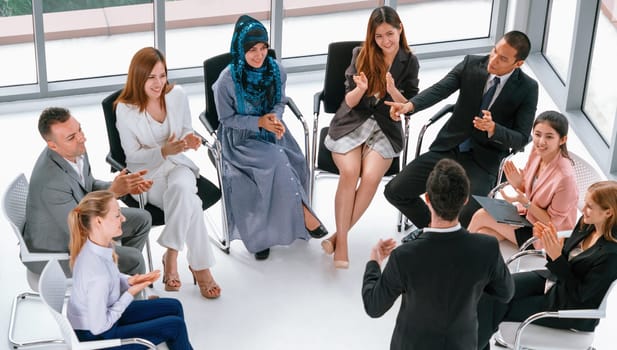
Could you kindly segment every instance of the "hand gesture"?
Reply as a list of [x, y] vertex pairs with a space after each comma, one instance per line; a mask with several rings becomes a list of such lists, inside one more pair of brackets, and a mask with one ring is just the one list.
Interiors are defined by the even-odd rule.
[[133, 173], [129, 173], [127, 169], [123, 169], [120, 174], [115, 177], [110, 187], [109, 186], [109, 191], [114, 192], [118, 198], [128, 193], [136, 195], [141, 193], [146, 192], [152, 187], [153, 181], [144, 179], [143, 177], [148, 171], [144, 169], [138, 172]]
[[409, 102], [404, 103], [388, 101], [383, 101], [386, 105], [390, 106], [390, 118], [395, 121], [400, 121], [401, 119], [401, 115], [404, 114], [409, 113], [413, 111], [414, 107], [413, 103]]
[[164, 158], [168, 156], [178, 154], [182, 152], [187, 149], [188, 145], [186, 140], [177, 140], [175, 134], [176, 133], [172, 133], [166, 142], [164, 146], [161, 147], [161, 152]]
[[557, 235], [557, 231], [555, 227], [551, 222], [547, 225], [539, 221], [534, 224], [533, 231], [533, 235], [541, 240], [543, 244], [545, 252], [553, 261], [557, 259], [561, 254], [563, 247], [564, 238], [559, 238]]
[[129, 287], [128, 291], [131, 295], [135, 296], [136, 295], [148, 286], [156, 281], [160, 276], [160, 270], [156, 270], [146, 274], [137, 274], [132, 276], [128, 278]]
[[278, 119], [274, 113], [269, 113], [259, 118], [258, 122], [258, 126], [271, 132], [274, 133], [277, 139], [281, 139], [285, 131], [285, 127], [283, 123]]
[[512, 161], [509, 160], [504, 163], [504, 173], [507, 179], [509, 184], [515, 188], [519, 189], [524, 191], [524, 185], [523, 174], [521, 170], [516, 167]]
[[527, 204], [528, 200], [524, 192], [520, 191], [517, 187], [512, 187], [515, 191], [515, 195], [509, 195], [504, 189], [500, 189], [500, 194], [502, 195], [503, 199], [510, 203], [512, 203], [517, 202], [523, 204], [523, 203]]
[[390, 72], [387, 72], [386, 77], [386, 86], [388, 94], [392, 95], [398, 90], [395, 84], [395, 82]]
[[362, 91], [366, 91], [368, 88], [368, 80], [366, 76], [362, 71], [358, 74], [353, 76], [353, 80], [356, 85], [356, 87], [362, 90]]
[[371, 250], [370, 255], [370, 259], [376, 261], [380, 265], [382, 264], [383, 260], [387, 258], [396, 246], [396, 241], [391, 238], [384, 241], [384, 240], [380, 239], [377, 243]]
[[200, 147], [202, 143], [202, 139], [194, 133], [190, 133], [185, 136], [183, 140], [186, 144], [185, 150], [190, 149], [196, 150]]
[[483, 116], [481, 117], [474, 117], [473, 124], [475, 128], [482, 131], [486, 131], [488, 133], [488, 137], [492, 137], [494, 133], [495, 129], [495, 123], [492, 119], [491, 113], [487, 110], [482, 110]]

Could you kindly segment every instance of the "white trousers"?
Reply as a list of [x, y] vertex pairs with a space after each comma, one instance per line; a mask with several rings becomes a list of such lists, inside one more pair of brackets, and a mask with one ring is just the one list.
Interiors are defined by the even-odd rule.
[[165, 226], [158, 240], [159, 244], [165, 247], [180, 251], [187, 245], [187, 259], [190, 266], [195, 270], [207, 269], [214, 265], [215, 261], [205, 224], [201, 201], [197, 194], [196, 179], [194, 173], [187, 167], [178, 164], [169, 168], [166, 174], [160, 173], [154, 178], [154, 182], [147, 196], [148, 202], [163, 209], [165, 214]]

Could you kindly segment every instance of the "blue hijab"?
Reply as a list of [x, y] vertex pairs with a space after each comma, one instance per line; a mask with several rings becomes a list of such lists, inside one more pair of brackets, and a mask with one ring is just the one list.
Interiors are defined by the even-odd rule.
[[[243, 15], [236, 22], [230, 50], [232, 58], [230, 65], [233, 82], [235, 87], [237, 102], [237, 112], [240, 114], [261, 116], [272, 111], [273, 107], [281, 101], [281, 81], [279, 68], [274, 59], [268, 55], [261, 68], [254, 68], [247, 64], [245, 58], [245, 53], [258, 43], [268, 43], [268, 34], [263, 24], [249, 16]], [[247, 103], [253, 106], [247, 111]]]

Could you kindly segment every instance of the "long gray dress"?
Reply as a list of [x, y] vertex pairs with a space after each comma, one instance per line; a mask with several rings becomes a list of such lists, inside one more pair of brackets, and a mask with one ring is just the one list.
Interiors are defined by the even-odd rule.
[[[260, 115], [237, 115], [237, 99], [230, 69], [228, 65], [213, 86], [214, 96], [220, 123], [217, 133], [222, 146], [223, 162], [223, 190], [225, 194], [227, 209], [227, 217], [231, 239], [242, 239], [249, 252], [254, 253], [276, 245], [288, 245], [298, 238], [307, 240], [309, 236], [305, 227], [302, 204], [308, 205], [307, 195], [309, 176], [308, 167], [302, 151], [286, 126], [286, 131], [281, 139], [270, 143], [260, 137], [260, 131], [257, 125]], [[285, 92], [286, 74], [279, 65], [282, 85], [281, 90], [281, 103], [277, 104], [272, 111], [281, 120], [286, 101]], [[244, 109], [250, 113], [257, 109], [247, 101]]]

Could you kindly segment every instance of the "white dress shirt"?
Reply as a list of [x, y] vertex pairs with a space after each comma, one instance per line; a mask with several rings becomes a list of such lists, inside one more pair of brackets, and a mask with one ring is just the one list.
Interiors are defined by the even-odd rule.
[[101, 247], [88, 239], [77, 257], [73, 270], [73, 287], [67, 310], [67, 316], [74, 329], [81, 330], [87, 330], [96, 335], [109, 330], [117, 321], [134, 298], [128, 291], [129, 286], [128, 281], [129, 276], [119, 272], [117, 266], [112, 257], [113, 247]]

